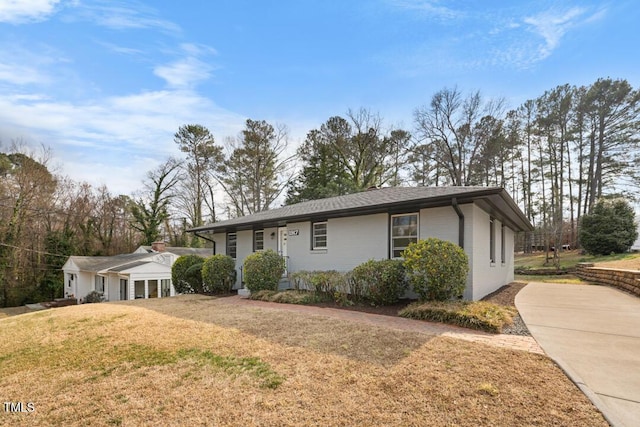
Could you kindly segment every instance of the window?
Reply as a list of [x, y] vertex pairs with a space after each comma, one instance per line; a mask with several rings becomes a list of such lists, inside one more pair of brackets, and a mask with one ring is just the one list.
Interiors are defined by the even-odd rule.
[[495, 222], [494, 218], [490, 218], [490, 227], [489, 234], [490, 232], [489, 240], [490, 249], [489, 247], [490, 262], [495, 264]]
[[265, 231], [262, 230], [258, 231], [254, 231], [254, 252], [256, 251], [260, 251], [264, 250], [264, 232]]
[[312, 249], [326, 249], [328, 245], [327, 244], [327, 222], [318, 222], [312, 224]]
[[226, 245], [226, 255], [230, 256], [235, 259], [237, 255], [237, 237], [236, 233], [229, 233], [227, 234]]
[[502, 224], [501, 229], [501, 263], [504, 264], [506, 263], [506, 258], [505, 239], [505, 229], [504, 224]]
[[95, 278], [95, 291], [100, 292], [98, 293], [104, 294], [105, 290], [105, 277], [96, 275]]
[[402, 258], [402, 253], [410, 243], [416, 243], [418, 239], [418, 214], [395, 215], [391, 217], [391, 258]]

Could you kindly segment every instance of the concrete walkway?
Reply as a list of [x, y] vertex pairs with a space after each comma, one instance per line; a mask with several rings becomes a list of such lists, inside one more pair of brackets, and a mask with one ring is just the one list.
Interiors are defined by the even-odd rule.
[[521, 316], [532, 334], [545, 351], [571, 378], [602, 412], [613, 426], [640, 426], [640, 299], [615, 289], [603, 286], [544, 283], [531, 283], [518, 293], [515, 302]]
[[380, 315], [356, 311], [303, 305], [275, 303], [245, 299], [235, 296], [219, 299], [220, 303], [279, 310], [284, 310], [312, 315], [329, 317], [343, 320], [368, 324], [381, 327], [447, 337], [515, 350], [525, 351], [540, 354], [545, 354], [538, 344], [532, 337], [501, 334], [493, 334], [444, 324], [391, 316]]

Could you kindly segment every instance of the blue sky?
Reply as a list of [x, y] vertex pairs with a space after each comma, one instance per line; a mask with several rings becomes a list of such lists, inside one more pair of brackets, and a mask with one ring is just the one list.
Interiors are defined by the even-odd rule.
[[465, 92], [479, 89], [485, 97], [504, 97], [511, 108], [560, 84], [588, 85], [600, 77], [625, 78], [636, 88], [640, 85], [637, 24], [640, 14], [634, 1], [554, 1], [370, 0], [366, 1], [300, 0], [257, 1], [239, 0], [198, 1], [0, 0], [0, 149], [7, 150], [12, 140], [21, 139], [34, 146], [42, 143], [52, 148], [61, 173], [95, 185], [106, 184], [114, 193], [131, 194], [147, 172], [169, 156], [179, 154], [172, 137], [180, 125], [194, 122], [208, 127], [220, 143], [241, 131], [245, 118], [260, 119], [289, 126], [292, 149], [303, 140], [306, 133], [331, 117], [362, 106], [380, 114], [387, 126], [400, 125], [411, 130], [413, 109], [428, 102], [434, 91], [455, 86]]

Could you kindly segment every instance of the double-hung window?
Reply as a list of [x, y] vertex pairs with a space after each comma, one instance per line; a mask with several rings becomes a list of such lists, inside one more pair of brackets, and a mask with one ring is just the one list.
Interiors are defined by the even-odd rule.
[[403, 251], [407, 248], [410, 243], [416, 243], [418, 240], [418, 216], [417, 212], [412, 214], [394, 215], [391, 218], [390, 242], [391, 248], [391, 258], [401, 258]]
[[317, 249], [327, 249], [328, 245], [327, 244], [327, 222], [317, 222], [312, 224], [312, 249], [316, 250]]
[[96, 275], [95, 278], [95, 291], [100, 292], [98, 293], [104, 294], [105, 290], [105, 277], [103, 276]]
[[235, 259], [237, 255], [237, 234], [235, 233], [229, 233], [227, 234], [226, 245], [226, 255], [230, 256]]
[[254, 231], [254, 252], [264, 250], [264, 233], [263, 229], [258, 231]]

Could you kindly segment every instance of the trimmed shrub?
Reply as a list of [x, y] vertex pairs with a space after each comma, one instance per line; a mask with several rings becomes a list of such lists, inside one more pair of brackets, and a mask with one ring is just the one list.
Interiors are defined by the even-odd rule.
[[311, 304], [323, 301], [323, 299], [313, 292], [289, 290], [278, 292], [270, 290], [264, 290], [250, 294], [249, 299], [288, 304]]
[[205, 259], [196, 255], [185, 255], [179, 257], [174, 263], [172, 267], [172, 282], [177, 293], [203, 293], [202, 277], [201, 270]]
[[202, 279], [204, 292], [217, 294], [230, 292], [234, 283], [235, 273], [235, 262], [233, 258], [227, 255], [217, 254], [206, 259], [202, 267]]
[[311, 271], [309, 278], [309, 283], [315, 292], [332, 297], [338, 292], [343, 289], [345, 281], [345, 275], [335, 270], [328, 270], [326, 271]]
[[351, 277], [351, 288], [354, 298], [361, 296], [368, 300], [375, 305], [389, 305], [397, 302], [407, 288], [408, 284], [406, 278], [404, 265], [402, 260], [370, 260], [354, 268]]
[[84, 300], [85, 303], [99, 303], [104, 301], [104, 297], [103, 294], [97, 291], [93, 291], [86, 295], [86, 296]]
[[409, 318], [452, 324], [472, 329], [476, 329], [494, 333], [500, 333], [505, 326], [511, 325], [514, 317], [518, 311], [514, 308], [483, 301], [476, 302], [462, 301], [447, 301], [445, 302], [426, 302], [412, 304], [399, 312], [399, 316]]
[[469, 270], [468, 258], [465, 252], [456, 244], [436, 238], [430, 238], [425, 240], [421, 240], [416, 243], [411, 243], [404, 252], [404, 264], [408, 280], [421, 300], [438, 300], [443, 301], [462, 296], [466, 283], [467, 274]]
[[250, 255], [244, 260], [244, 277], [245, 285], [252, 293], [262, 290], [277, 290], [280, 279], [284, 273], [285, 267], [284, 259], [272, 250], [269, 249], [262, 252], [257, 252]]

